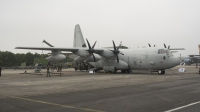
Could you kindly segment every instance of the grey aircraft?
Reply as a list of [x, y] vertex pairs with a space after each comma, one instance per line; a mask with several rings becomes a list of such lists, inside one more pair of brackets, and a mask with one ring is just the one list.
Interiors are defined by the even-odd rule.
[[200, 45], [198, 45], [199, 51], [199, 55], [189, 55], [189, 57], [185, 57], [187, 58], [183, 59], [183, 63], [187, 64], [185, 65], [190, 65], [196, 63], [196, 69], [198, 65], [199, 62], [200, 64]]
[[[92, 69], [96, 71], [101, 70], [103, 70], [107, 72], [111, 72], [115, 73], [117, 70], [121, 70], [121, 72], [131, 72], [131, 70], [143, 69], [144, 70], [150, 70], [158, 72], [158, 74], [165, 74], [165, 70], [176, 66], [180, 64], [180, 60], [179, 58], [174, 56], [172, 52], [169, 50], [184, 50], [179, 48], [175, 49], [165, 48], [151, 47], [147, 48], [127, 49], [119, 49], [119, 48], [115, 46], [115, 42], [113, 41], [112, 40], [113, 48], [114, 49], [102, 48], [94, 48], [96, 44], [96, 42], [95, 42], [92, 47], [87, 39], [86, 39], [88, 47], [87, 49], [84, 39], [79, 39], [73, 42], [79, 43], [77, 45], [72, 48], [68, 48], [48, 47], [17, 47], [14, 49], [20, 49], [41, 50], [48, 50], [52, 52], [52, 54], [50, 57], [53, 59], [50, 61], [60, 60], [65, 58], [62, 58], [60, 52], [63, 51], [69, 51], [79, 56], [74, 59], [75, 62], [84, 62], [89, 64], [95, 68]], [[83, 38], [83, 36], [79, 25], [76, 25], [75, 32], [76, 37], [78, 37]]]

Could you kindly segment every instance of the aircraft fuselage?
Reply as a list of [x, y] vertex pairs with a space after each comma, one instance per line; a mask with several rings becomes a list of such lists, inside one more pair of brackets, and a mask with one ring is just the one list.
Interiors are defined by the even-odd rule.
[[119, 58], [119, 62], [118, 64], [115, 56], [109, 58], [101, 57], [100, 61], [96, 62], [90, 62], [91, 65], [98, 69], [105, 69], [105, 67], [110, 66], [112, 66], [119, 70], [132, 69], [132, 70], [137, 69], [147, 69], [158, 70], [162, 70], [171, 68], [180, 64], [180, 59], [176, 57], [174, 57], [172, 53], [167, 49], [161, 48], [162, 49], [156, 48], [140, 48], [136, 49], [120, 49], [120, 52], [124, 54], [125, 55], [118, 54]]

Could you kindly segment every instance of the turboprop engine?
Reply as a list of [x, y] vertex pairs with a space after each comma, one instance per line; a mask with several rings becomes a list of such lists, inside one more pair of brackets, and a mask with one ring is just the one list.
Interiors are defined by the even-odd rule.
[[88, 51], [81, 49], [73, 53], [75, 54], [82, 57], [89, 55]]
[[96, 60], [95, 61], [92, 55], [88, 57], [82, 57], [80, 56], [75, 58], [74, 61], [77, 62], [92, 62], [99, 61], [100, 60], [100, 56], [96, 54], [94, 54], [94, 56]]
[[54, 54], [56, 55], [52, 55], [46, 58], [49, 62], [56, 62], [65, 61], [66, 60], [66, 56], [62, 54]]
[[187, 59], [187, 58], [183, 60], [184, 63], [188, 65], [192, 64], [194, 62], [190, 59]]
[[109, 57], [113, 57], [115, 55], [109, 50], [105, 50], [101, 53], [100, 54], [101, 56], [109, 58]]

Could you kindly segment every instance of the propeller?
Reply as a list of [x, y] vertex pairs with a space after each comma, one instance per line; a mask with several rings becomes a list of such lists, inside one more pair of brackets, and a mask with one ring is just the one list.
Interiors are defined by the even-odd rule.
[[169, 44], [168, 49], [170, 49], [170, 45]]
[[149, 47], [151, 47], [151, 46], [148, 42]]
[[96, 51], [92, 48], [94, 48], [96, 44], [96, 40], [93, 46], [91, 48], [90, 44], [87, 39], [86, 39], [89, 49], [86, 51], [88, 51], [90, 55], [94, 55], [93, 56], [94, 61], [96, 61], [94, 54], [93, 53]]
[[164, 46], [165, 48], [168, 48], [168, 50], [185, 50], [184, 48], [172, 48], [170, 49], [170, 45], [167, 47], [166, 46], [164, 42]]
[[113, 52], [113, 53], [117, 58], [117, 62], [119, 63], [118, 53], [119, 54], [125, 55], [122, 53], [121, 54], [119, 50], [118, 49], [120, 48], [116, 48], [114, 41], [112, 39], [113, 43], [114, 50], [109, 50]]
[[[151, 46], [148, 42], [149, 47], [151, 47]], [[156, 46], [155, 44], [154, 47]]]
[[[164, 47], [167, 48], [167, 47], [164, 42]], [[169, 50], [170, 46], [169, 44], [168, 48]]]

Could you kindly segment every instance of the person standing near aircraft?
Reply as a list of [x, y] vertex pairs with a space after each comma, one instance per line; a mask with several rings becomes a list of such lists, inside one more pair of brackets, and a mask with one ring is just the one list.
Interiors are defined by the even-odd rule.
[[48, 64], [47, 67], [47, 77], [51, 77], [50, 74], [49, 68], [50, 68]]
[[2, 69], [0, 65], [0, 67], [0, 77], [1, 75], [1, 71]]
[[199, 68], [199, 75], [200, 73], [200, 66]]

